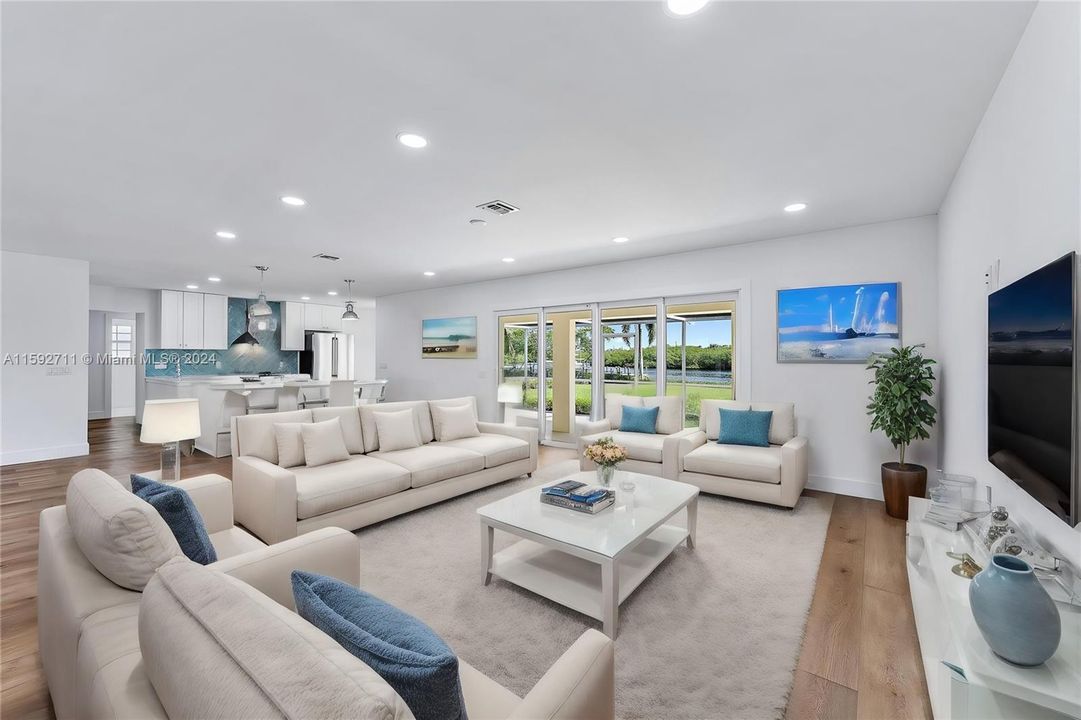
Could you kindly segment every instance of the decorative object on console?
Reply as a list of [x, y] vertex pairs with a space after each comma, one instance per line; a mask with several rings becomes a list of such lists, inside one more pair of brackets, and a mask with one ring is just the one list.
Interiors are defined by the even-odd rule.
[[1061, 618], [1054, 602], [1035, 576], [1032, 567], [1022, 559], [1007, 554], [995, 554], [989, 565], [973, 579], [969, 589], [969, 597], [974, 619], [984, 638], [995, 654], [1012, 663], [1024, 666], [1034, 666], [1042, 664], [1054, 654], [1061, 638]]
[[473, 359], [477, 358], [477, 316], [460, 317], [422, 320], [422, 358]]
[[339, 580], [313, 573], [293, 570], [291, 580], [298, 614], [328, 635], [381, 676], [405, 702], [417, 720], [466, 720], [466, 711], [459, 675], [459, 662], [453, 652], [433, 630], [416, 618], [372, 595]]
[[886, 355], [873, 355], [866, 368], [874, 370], [873, 391], [867, 410], [872, 419], [870, 429], [883, 431], [895, 448], [899, 449], [899, 462], [882, 463], [881, 478], [887, 514], [891, 517], [908, 520], [908, 498], [912, 496], [923, 497], [926, 491], [927, 469], [920, 465], [905, 462], [905, 454], [909, 444], [918, 439], [927, 439], [936, 419], [937, 409], [926, 400], [933, 395], [934, 360], [923, 356], [918, 350], [923, 344], [892, 349]]
[[153, 507], [169, 527], [183, 552], [189, 559], [202, 565], [206, 565], [218, 561], [217, 553], [211, 541], [202, 517], [189, 494], [183, 488], [173, 485], [168, 485], [133, 473], [130, 477], [132, 492]]
[[161, 479], [166, 482], [175, 482], [180, 480], [180, 441], [194, 439], [201, 434], [198, 399], [193, 398], [175, 399], [147, 400], [144, 406], [143, 420], [141, 428], [140, 441], [144, 443], [161, 445]]
[[627, 449], [615, 443], [611, 437], [605, 437], [592, 444], [587, 446], [584, 451], [584, 456], [596, 464], [598, 481], [605, 487], [610, 486], [617, 465], [627, 459]]
[[900, 315], [899, 282], [857, 285], [843, 285], [779, 290], [777, 294], [777, 362], [793, 362], [863, 363], [876, 353], [884, 353], [900, 346]]
[[995, 545], [998, 540], [1011, 532], [1010, 525], [1008, 521], [1008, 512], [1004, 506], [997, 506], [991, 513], [991, 520], [983, 540], [985, 547], [989, 550]]

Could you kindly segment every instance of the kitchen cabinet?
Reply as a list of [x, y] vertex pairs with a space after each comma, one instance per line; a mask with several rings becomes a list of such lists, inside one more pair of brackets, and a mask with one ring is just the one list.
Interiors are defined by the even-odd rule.
[[342, 328], [342, 321], [341, 316], [344, 311], [343, 307], [322, 305], [308, 303], [304, 305], [304, 330], [316, 331], [341, 332]]
[[301, 351], [305, 349], [305, 336], [306, 322], [305, 311], [307, 306], [303, 303], [295, 302], [281, 302], [281, 320], [280, 324], [281, 340], [281, 350], [290, 351]]
[[163, 290], [160, 294], [160, 329], [157, 347], [165, 349], [228, 349], [228, 300], [227, 296], [199, 293]]
[[173, 349], [181, 348], [181, 338], [183, 326], [183, 293], [178, 291], [162, 290], [160, 300], [160, 334], [158, 348]]
[[223, 350], [229, 348], [228, 327], [228, 299], [225, 295], [203, 294], [203, 340], [202, 349]]
[[183, 316], [181, 340], [181, 348], [198, 349], [203, 349], [204, 331], [204, 303], [202, 294], [185, 292], [182, 299], [183, 309]]

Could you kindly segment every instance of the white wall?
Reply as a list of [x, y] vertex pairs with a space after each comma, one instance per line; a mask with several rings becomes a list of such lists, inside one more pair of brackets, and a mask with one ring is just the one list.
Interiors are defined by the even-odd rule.
[[1081, 562], [1081, 542], [1076, 534], [994, 468], [986, 459], [986, 298], [984, 271], [1000, 260], [1000, 287], [1073, 250], [1081, 250], [1081, 149], [1079, 145], [1081, 66], [1079, 4], [1042, 1], [1037, 7], [963, 160], [940, 212], [939, 276], [941, 309], [940, 345], [947, 372], [944, 378], [944, 461], [947, 470], [971, 475], [993, 488], [995, 500], [1034, 525], [1044, 538], [1076, 562]]
[[87, 454], [88, 372], [80, 357], [89, 350], [89, 264], [83, 261], [3, 251], [0, 255], [0, 354], [5, 360], [23, 353], [57, 353], [66, 356], [60, 363], [48, 365], [32, 365], [16, 362], [0, 365], [0, 465]]
[[146, 331], [149, 337], [160, 337], [160, 291], [151, 289], [114, 287], [91, 284], [90, 289], [90, 309], [120, 313], [145, 313]]
[[[111, 374], [107, 365], [95, 363], [88, 366], [88, 419], [108, 418], [111, 414]], [[108, 332], [108, 320], [107, 313], [92, 309], [89, 314], [89, 327], [88, 350], [93, 357], [101, 357], [110, 351], [106, 340]]]
[[377, 378], [376, 367], [376, 316], [375, 301], [371, 299], [355, 301], [354, 310], [358, 316], [358, 320], [343, 320], [343, 331], [352, 336], [354, 348], [354, 378], [365, 380]]
[[[902, 338], [905, 343], [926, 342], [931, 356], [937, 352], [936, 218], [925, 217], [673, 255], [384, 297], [377, 300], [377, 374], [387, 377], [389, 399], [434, 398], [476, 394], [485, 419], [496, 419], [497, 331], [493, 311], [542, 305], [688, 295], [729, 290], [741, 284], [751, 300], [737, 309], [737, 322], [750, 325], [750, 396], [755, 399], [795, 401], [801, 433], [810, 437], [813, 484], [852, 494], [881, 498], [879, 464], [892, 458], [892, 448], [883, 437], [869, 434], [865, 410], [869, 375], [862, 365], [777, 364], [776, 359], [776, 290], [788, 287], [896, 280], [902, 283]], [[421, 319], [477, 314], [479, 351], [477, 360], [422, 359], [420, 348]], [[933, 439], [914, 448], [914, 459], [936, 467], [937, 445]]]

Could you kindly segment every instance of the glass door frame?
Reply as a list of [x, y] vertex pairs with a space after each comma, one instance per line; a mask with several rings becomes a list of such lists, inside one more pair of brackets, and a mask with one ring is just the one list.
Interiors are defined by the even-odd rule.
[[[594, 320], [596, 328], [594, 335], [594, 377], [602, 377], [602, 383], [594, 383], [594, 420], [602, 419], [604, 415], [605, 397], [604, 377], [603, 310], [617, 308], [654, 306], [657, 325], [655, 333], [657, 376], [657, 394], [662, 397], [665, 392], [665, 374], [662, 369], [666, 368], [666, 344], [664, 340], [666, 331], [664, 304], [664, 298], [654, 297], [597, 303]], [[596, 351], [596, 337], [601, 337], [600, 353]], [[600, 364], [599, 372], [597, 366], [598, 356]], [[599, 408], [600, 414], [595, 413]]]
[[[751, 339], [749, 335], [750, 302], [745, 299], [750, 296], [742, 289], [721, 292], [680, 296], [668, 296], [663, 299], [666, 317], [668, 306], [701, 303], [724, 302], [733, 302], [735, 307], [732, 317], [732, 352], [733, 399], [740, 399], [750, 396], [750, 374], [749, 355]], [[744, 363], [745, 358], [748, 362]]]
[[[547, 328], [548, 316], [568, 312], [590, 311], [591, 327], [593, 370], [590, 420], [595, 420], [597, 411], [596, 396], [597, 385], [596, 372], [597, 303], [574, 303], [540, 307], [539, 338], [538, 352], [544, 351], [544, 361], [538, 356], [539, 364], [538, 383], [539, 440], [541, 444], [571, 448], [577, 446], [573, 443], [569, 443], [558, 440], [553, 440], [549, 437], [546, 406], [548, 337]], [[555, 359], [553, 354], [553, 365]]]
[[[535, 315], [538, 320], [537, 368], [538, 376], [538, 397], [537, 422], [543, 438], [543, 424], [546, 419], [546, 413], [540, 412], [544, 408], [540, 394], [543, 390], [543, 376], [545, 364], [544, 329], [543, 308], [538, 307], [501, 311], [495, 311], [495, 334], [498, 339], [499, 344], [496, 356], [499, 363], [496, 368], [496, 378], [499, 383], [503, 381], [503, 367], [504, 363], [503, 346], [503, 318], [524, 315]], [[526, 349], [524, 361], [526, 374], [524, 379], [528, 379], [528, 349]], [[500, 407], [504, 412], [499, 421], [501, 423], [505, 421], [505, 408]]]

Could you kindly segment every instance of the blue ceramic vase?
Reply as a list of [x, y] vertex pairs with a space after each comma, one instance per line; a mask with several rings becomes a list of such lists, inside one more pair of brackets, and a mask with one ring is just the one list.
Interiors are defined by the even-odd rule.
[[976, 622], [984, 638], [996, 655], [1009, 662], [1023, 666], [1041, 665], [1055, 653], [1061, 637], [1061, 619], [1056, 605], [1034, 574], [1032, 568], [1026, 561], [1008, 554], [995, 554], [988, 566], [974, 577], [969, 588], [970, 605]]

